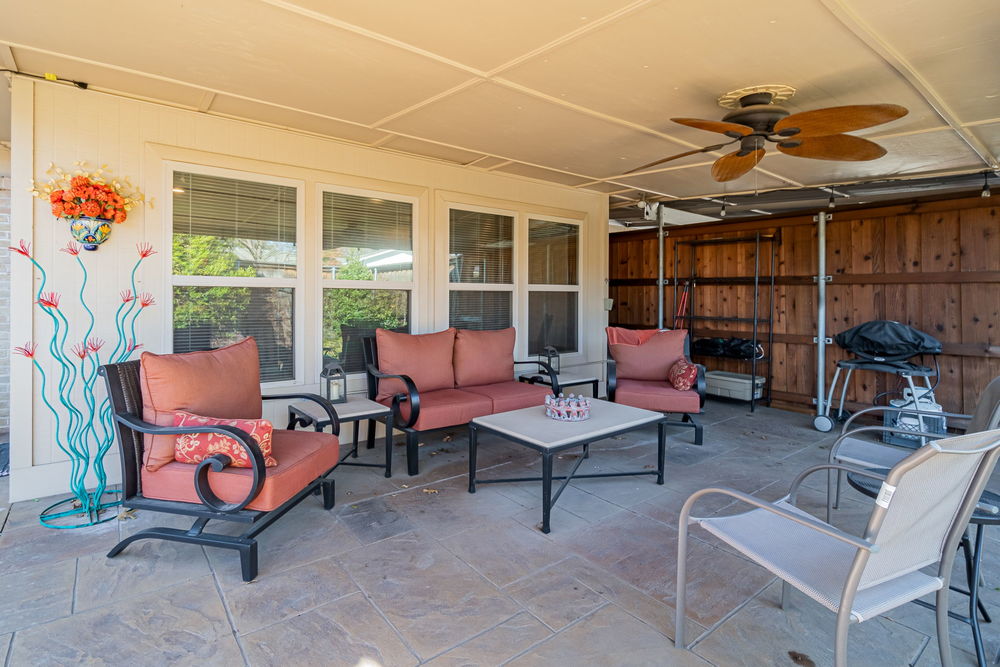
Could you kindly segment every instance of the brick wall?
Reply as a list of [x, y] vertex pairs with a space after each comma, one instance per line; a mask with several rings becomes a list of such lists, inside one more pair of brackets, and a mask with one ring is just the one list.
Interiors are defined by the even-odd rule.
[[10, 254], [9, 250], [11, 225], [10, 220], [11, 202], [10, 177], [0, 176], [0, 433], [7, 431], [9, 427], [10, 385]]

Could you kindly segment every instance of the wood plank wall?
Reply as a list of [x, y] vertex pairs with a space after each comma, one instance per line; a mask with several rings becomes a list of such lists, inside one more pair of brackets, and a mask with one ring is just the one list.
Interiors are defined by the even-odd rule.
[[[827, 331], [830, 336], [866, 321], [877, 319], [897, 320], [932, 334], [944, 344], [937, 397], [947, 410], [968, 413], [974, 409], [979, 393], [1000, 369], [1000, 195], [987, 198], [951, 199], [869, 209], [835, 210], [827, 230], [827, 273], [833, 277], [827, 291]], [[670, 228], [665, 244], [665, 320], [669, 328], [674, 312], [674, 244], [695, 239], [753, 236], [757, 232], [780, 236], [775, 263], [774, 332], [772, 388], [775, 406], [809, 410], [815, 391], [816, 350], [812, 340], [816, 330], [816, 233], [812, 215]], [[656, 286], [657, 259], [655, 230], [611, 234], [609, 252], [609, 296], [615, 299], [609, 322], [620, 326], [653, 327], [657, 319]], [[752, 287], [721, 279], [753, 275], [753, 243], [699, 246], [695, 258], [698, 277], [720, 279], [721, 285], [707, 280], [695, 287], [693, 297], [696, 315], [746, 317], [751, 313]], [[856, 374], [847, 396], [853, 408], [872, 402], [876, 394], [896, 387], [896, 378], [874, 373]], [[751, 337], [748, 323], [699, 323], [696, 338], [709, 335]], [[711, 369], [750, 372], [745, 362], [712, 358], [697, 358]], [[837, 360], [850, 356], [835, 345], [828, 348], [825, 364], [829, 383]], [[682, 245], [677, 280], [690, 275], [689, 246]], [[769, 274], [767, 246], [762, 246], [762, 277]], [[761, 314], [765, 316], [770, 305], [762, 288]]]

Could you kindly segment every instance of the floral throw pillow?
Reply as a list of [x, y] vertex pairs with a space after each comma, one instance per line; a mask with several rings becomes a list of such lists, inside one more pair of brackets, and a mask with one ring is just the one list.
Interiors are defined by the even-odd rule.
[[[233, 467], [251, 468], [252, 464], [249, 454], [234, 438], [215, 433], [180, 434], [176, 438], [174, 459], [178, 462], [196, 464], [209, 456], [219, 453], [229, 456]], [[274, 467], [278, 463], [272, 455], [273, 426], [268, 420], [234, 419], [220, 419], [201, 416], [178, 410], [174, 414], [174, 426], [181, 427], [212, 426], [224, 425], [239, 428], [245, 431], [257, 442], [263, 455], [266, 467]]]
[[671, 367], [668, 373], [668, 380], [675, 389], [681, 391], [687, 391], [691, 389], [695, 383], [697, 378], [697, 366], [684, 359], [678, 359]]

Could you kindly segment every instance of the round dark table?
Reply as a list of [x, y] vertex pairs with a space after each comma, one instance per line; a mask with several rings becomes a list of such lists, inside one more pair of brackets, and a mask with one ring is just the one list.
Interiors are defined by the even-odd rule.
[[[969, 616], [965, 617], [949, 610], [949, 616], [971, 626], [973, 635], [977, 659], [979, 667], [987, 666], [977, 611], [981, 613], [985, 622], [990, 623], [992, 619], [979, 598], [978, 592], [981, 568], [984, 530], [987, 525], [1000, 525], [1000, 495], [989, 491], [983, 491], [976, 509], [970, 519], [970, 525], [974, 525], [976, 529], [975, 544], [971, 545], [967, 531], [963, 536], [960, 545], [964, 553], [968, 586], [968, 591], [951, 585], [951, 590], [961, 593], [969, 597]], [[859, 475], [848, 473], [847, 480], [851, 487], [872, 498], [877, 498], [882, 484], [881, 480]], [[874, 468], [866, 470], [884, 477], [889, 473], [889, 469]], [[935, 605], [919, 600], [914, 600], [917, 604], [933, 609]]]

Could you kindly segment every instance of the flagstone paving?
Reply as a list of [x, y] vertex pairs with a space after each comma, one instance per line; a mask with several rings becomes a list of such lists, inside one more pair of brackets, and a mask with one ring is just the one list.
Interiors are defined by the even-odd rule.
[[[37, 524], [37, 513], [55, 499], [6, 504], [6, 480], [0, 481], [0, 665], [124, 664], [275, 665], [573, 665], [832, 665], [834, 615], [799, 593], [786, 611], [779, 608], [780, 585], [765, 571], [704, 533], [694, 529], [689, 568], [689, 652], [673, 647], [677, 520], [685, 498], [700, 487], [723, 485], [775, 500], [800, 470], [825, 460], [834, 436], [813, 431], [810, 416], [764, 408], [751, 415], [743, 404], [710, 400], [706, 408], [704, 446], [693, 446], [688, 429], [675, 429], [668, 441], [666, 484], [657, 486], [652, 476], [576, 480], [553, 509], [551, 534], [540, 533], [540, 487], [531, 482], [482, 486], [468, 495], [465, 429], [423, 435], [420, 476], [405, 475], [402, 447], [397, 447], [396, 476], [386, 481], [379, 470], [354, 467], [337, 470], [337, 507], [329, 512], [309, 498], [261, 535], [259, 579], [243, 584], [234, 552], [154, 541], [136, 543], [114, 560], [104, 556], [120, 537], [153, 525], [183, 526], [181, 519], [141, 511], [133, 518], [75, 531], [52, 531]], [[850, 665], [939, 665], [932, 612], [910, 604], [851, 630]], [[595, 443], [580, 472], [608, 472], [651, 468], [656, 462], [655, 427]], [[480, 437], [480, 478], [537, 476], [541, 464], [534, 453], [498, 439]], [[987, 534], [983, 595], [988, 608], [1000, 617], [1000, 534]], [[846, 530], [862, 531], [871, 501], [848, 489], [834, 522]], [[956, 665], [975, 664], [968, 627], [953, 622], [951, 638]], [[824, 510], [825, 475], [808, 481], [799, 503], [814, 514]], [[743, 508], [727, 499], [708, 498], [695, 509], [700, 514], [731, 513]], [[987, 653], [997, 655], [1000, 628], [983, 624]], [[556, 468], [570, 468], [580, 454], [566, 451]], [[379, 450], [361, 450], [362, 460], [379, 458]], [[953, 595], [953, 609], [962, 611], [963, 597]]]

